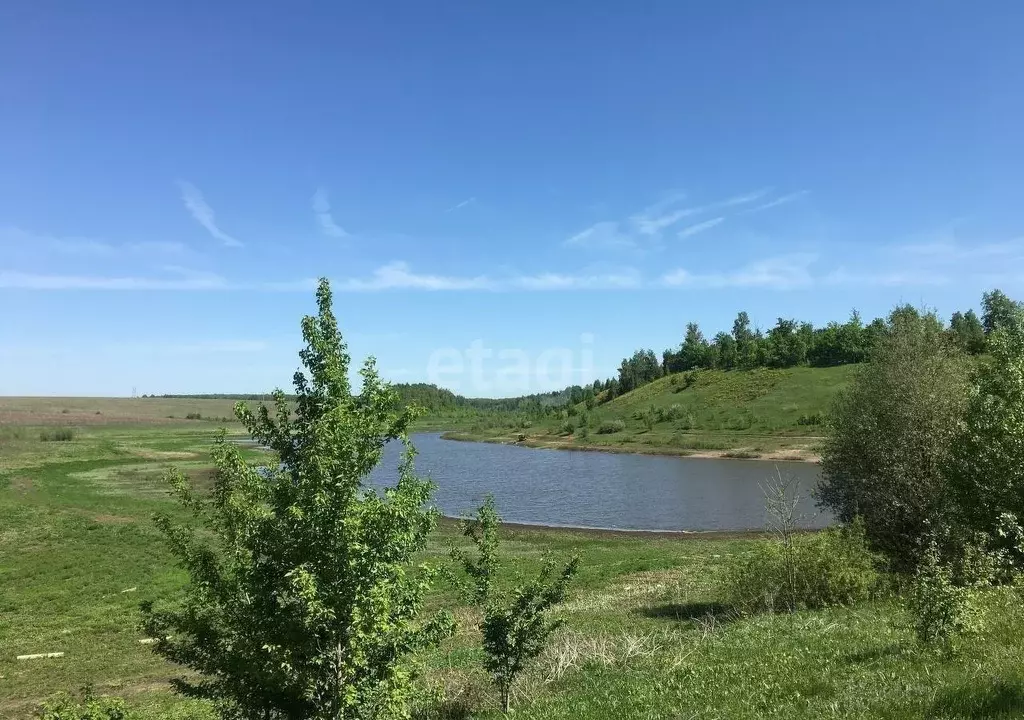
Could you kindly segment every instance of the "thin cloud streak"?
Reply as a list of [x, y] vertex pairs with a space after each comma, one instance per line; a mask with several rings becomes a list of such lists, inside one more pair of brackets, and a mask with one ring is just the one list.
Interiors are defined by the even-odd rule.
[[326, 188], [318, 187], [312, 198], [312, 208], [320, 228], [324, 235], [335, 238], [344, 238], [350, 235], [335, 222], [331, 213], [331, 208]]
[[30, 232], [16, 227], [0, 227], [0, 245], [18, 246], [14, 249], [28, 249], [64, 255], [91, 257], [117, 257], [131, 255], [181, 255], [188, 252], [188, 248], [181, 242], [147, 241], [115, 244], [91, 238], [81, 237], [58, 237]]
[[401, 262], [393, 262], [378, 268], [369, 279], [345, 279], [331, 286], [339, 291], [348, 292], [363, 292], [398, 289], [411, 289], [433, 291], [473, 290], [485, 290], [494, 289], [494, 283], [485, 276], [466, 278], [416, 274], [411, 271], [407, 263]]
[[182, 194], [182, 199], [186, 207], [195, 220], [213, 237], [221, 242], [225, 247], [243, 247], [242, 242], [224, 232], [218, 227], [214, 211], [206, 202], [201, 192], [197, 187], [186, 181], [178, 181]]
[[801, 190], [785, 195], [763, 204], [747, 210], [745, 212], [750, 213], [757, 212], [787, 204], [799, 199], [809, 194], [809, 190]]
[[476, 202], [476, 196], [467, 199], [449, 208], [444, 212], [450, 213], [460, 209]]
[[725, 218], [720, 216], [709, 220], [686, 227], [678, 233], [677, 237], [681, 239], [687, 238], [710, 229], [724, 222]]
[[655, 204], [632, 216], [630, 220], [640, 235], [657, 237], [667, 228], [686, 218], [757, 201], [772, 191], [770, 187], [751, 192], [704, 205], [672, 208], [686, 198], [684, 194], [678, 193]]
[[703, 273], [694, 273], [682, 268], [663, 275], [660, 282], [664, 287], [685, 288], [763, 288], [785, 290], [811, 286], [815, 281], [810, 272], [810, 267], [817, 259], [816, 255], [799, 253], [760, 260], [748, 264], [734, 271]]
[[621, 231], [619, 223], [614, 221], [604, 221], [595, 224], [566, 240], [563, 244], [568, 247], [577, 247], [589, 249], [630, 249], [638, 247], [636, 242], [626, 234]]
[[224, 278], [211, 274], [199, 274], [168, 279], [162, 278], [127, 276], [103, 277], [75, 275], [51, 275], [6, 271], [0, 271], [0, 289], [41, 290], [125, 290], [140, 291], [144, 290], [167, 291], [225, 290], [231, 287]]

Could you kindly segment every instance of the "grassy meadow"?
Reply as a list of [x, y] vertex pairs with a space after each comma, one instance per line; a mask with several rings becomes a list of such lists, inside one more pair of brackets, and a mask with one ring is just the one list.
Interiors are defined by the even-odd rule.
[[[853, 608], [740, 617], [724, 603], [718, 584], [730, 565], [765, 539], [758, 537], [675, 536], [505, 528], [503, 559], [524, 573], [533, 572], [546, 555], [561, 559], [578, 550], [583, 560], [581, 573], [559, 614], [566, 623], [515, 694], [516, 718], [1010, 718], [1024, 715], [1024, 651], [1019, 635], [1024, 613], [1012, 589], [996, 588], [983, 594], [981, 631], [965, 639], [958, 655], [948, 656], [918, 645], [900, 603], [885, 596]], [[203, 718], [209, 709], [173, 695], [167, 682], [178, 672], [141, 643], [138, 606], [142, 600], [174, 597], [186, 578], [174, 567], [151, 518], [156, 511], [177, 512], [161, 480], [166, 467], [177, 465], [202, 483], [210, 478], [209, 446], [217, 423], [177, 419], [188, 414], [227, 416], [231, 404], [219, 400], [4, 400], [0, 428], [0, 718], [32, 718], [43, 699], [93, 683], [98, 692], [125, 696], [131, 708], [148, 718]], [[422, 683], [443, 697], [421, 717], [499, 717], [498, 700], [480, 666], [478, 611], [440, 583], [430, 604], [455, 608], [459, 635], [420, 659]], [[428, 555], [446, 563], [445, 545], [459, 536], [453, 523], [445, 522], [435, 535]], [[641, 402], [684, 402], [686, 394], [655, 388]], [[71, 427], [71, 439], [44, 439], [47, 430]], [[59, 659], [16, 660], [18, 655], [63, 652]], [[750, 404], [781, 390], [779, 380]], [[806, 413], [809, 403], [777, 415]], [[760, 419], [745, 430], [766, 430]], [[259, 450], [246, 450], [251, 461], [261, 458]]]
[[857, 370], [856, 364], [826, 368], [798, 367], [785, 369], [709, 370], [668, 375], [588, 410], [581, 402], [571, 414], [554, 414], [535, 423], [525, 423], [512, 416], [459, 417], [449, 437], [456, 439], [513, 442], [540, 447], [558, 447], [644, 453], [791, 460], [815, 460], [824, 429], [822, 423], [836, 392], [848, 384]]

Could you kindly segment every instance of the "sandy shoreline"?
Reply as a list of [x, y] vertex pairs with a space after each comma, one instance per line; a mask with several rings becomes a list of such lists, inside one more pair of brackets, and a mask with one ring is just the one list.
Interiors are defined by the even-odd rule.
[[473, 437], [458, 431], [441, 432], [441, 439], [464, 442], [479, 442], [512, 445], [537, 449], [551, 449], [659, 456], [768, 462], [799, 462], [816, 463], [820, 462], [820, 456], [809, 451], [783, 450], [755, 453], [739, 450], [691, 450], [667, 447], [633, 447], [594, 445], [580, 445], [573, 442], [527, 438], [521, 442], [508, 437], [499, 436], [489, 438]]

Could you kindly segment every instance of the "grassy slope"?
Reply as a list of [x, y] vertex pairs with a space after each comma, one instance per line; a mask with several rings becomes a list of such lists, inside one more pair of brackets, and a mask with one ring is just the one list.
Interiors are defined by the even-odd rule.
[[[578, 432], [569, 437], [562, 430], [563, 419], [553, 417], [540, 425], [520, 430], [497, 421], [479, 421], [475, 426], [461, 429], [451, 436], [461, 439], [515, 441], [520, 432], [526, 435], [526, 444], [542, 446], [586, 447], [637, 452], [784, 457], [812, 458], [822, 430], [820, 426], [799, 424], [800, 418], [826, 412], [837, 390], [850, 382], [856, 366], [844, 366], [833, 368], [758, 369], [747, 371], [705, 371], [696, 373], [694, 382], [686, 387], [683, 374], [668, 376], [587, 411], [589, 432], [584, 440]], [[675, 418], [662, 420], [649, 429], [637, 415], [652, 408], [667, 411], [676, 405]], [[595, 431], [603, 422], [621, 420], [626, 426], [624, 431], [603, 435]], [[585, 408], [581, 404], [575, 420], [578, 425]]]
[[[821, 718], [918, 718], [1017, 717], [1024, 709], [1024, 654], [1017, 629], [1024, 618], [1019, 599], [1003, 589], [985, 594], [982, 634], [967, 640], [960, 658], [941, 657], [916, 647], [899, 606], [884, 600], [851, 609], [738, 619], [722, 613], [715, 584], [732, 556], [748, 551], [758, 539], [673, 539], [601, 535], [566, 531], [510, 530], [503, 556], [520, 571], [533, 571], [547, 554], [562, 560], [576, 548], [583, 554], [583, 570], [561, 615], [567, 624], [519, 688], [517, 718]], [[194, 423], [155, 427], [110, 426], [81, 429], [71, 443], [42, 443], [34, 436], [0, 442], [0, 717], [27, 718], [41, 698], [93, 681], [101, 692], [124, 694], [147, 717], [206, 717], [205, 709], [172, 696], [166, 682], [176, 671], [138, 642], [138, 601], [173, 597], [184, 577], [173, 567], [150, 518], [156, 510], [174, 510], [159, 482], [162, 469], [174, 462], [201, 476], [208, 463], [210, 427]], [[443, 688], [451, 703], [468, 702], [480, 717], [498, 717], [494, 697], [481, 670], [474, 623], [478, 612], [441, 587], [431, 597], [431, 605], [453, 607], [460, 624], [460, 635], [422, 660], [428, 681]], [[455, 528], [446, 524], [432, 541], [430, 554], [440, 560]], [[65, 651], [62, 660], [15, 661], [16, 654]]]

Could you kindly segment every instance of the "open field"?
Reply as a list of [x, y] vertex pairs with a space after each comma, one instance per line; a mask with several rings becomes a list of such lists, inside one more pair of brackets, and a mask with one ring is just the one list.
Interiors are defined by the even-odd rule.
[[[561, 614], [567, 624], [516, 692], [517, 718], [938, 718], [1019, 717], [1024, 711], [1024, 654], [1019, 631], [1024, 615], [1012, 589], [994, 589], [983, 594], [983, 629], [966, 640], [959, 657], [947, 657], [917, 646], [900, 605], [886, 597], [851, 609], [739, 617], [722, 604], [717, 584], [728, 564], [763, 540], [756, 537], [684, 539], [515, 528], [505, 530], [504, 560], [525, 571], [534, 570], [546, 554], [563, 559], [576, 548], [583, 556], [582, 571]], [[100, 692], [124, 695], [147, 718], [207, 717], [206, 707], [174, 697], [166, 684], [176, 671], [140, 642], [138, 602], [173, 597], [185, 579], [173, 566], [150, 517], [158, 510], [175, 511], [160, 479], [165, 468], [174, 463], [202, 482], [209, 476], [210, 424], [82, 425], [70, 441], [42, 441], [33, 434], [0, 445], [0, 718], [29, 718], [40, 701], [56, 692], [94, 683]], [[426, 683], [443, 688], [450, 717], [498, 717], [496, 698], [481, 669], [474, 610], [441, 585], [430, 600], [454, 608], [461, 629], [457, 637], [420, 659]], [[429, 553], [443, 562], [446, 541], [457, 537], [452, 523], [442, 524]], [[16, 655], [63, 652], [62, 658], [17, 661]]]
[[[587, 410], [584, 404], [576, 405], [571, 414], [556, 414], [535, 423], [524, 423], [514, 417], [482, 417], [470, 422], [461, 417], [448, 436], [452, 439], [519, 443], [529, 446], [691, 456], [753, 458], [777, 460], [815, 460], [824, 429], [822, 423], [835, 394], [849, 383], [858, 366], [851, 365], [828, 368], [799, 367], [779, 370], [767, 369], [681, 373], [667, 376]], [[620, 424], [614, 432], [602, 432], [602, 426]], [[434, 422], [443, 427], [440, 416]]]
[[233, 401], [205, 399], [52, 397], [0, 397], [0, 426], [18, 425], [27, 426], [120, 424], [129, 423], [158, 423], [165, 424], [183, 420], [190, 414], [199, 414], [204, 419], [226, 422], [233, 421]]

